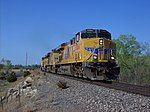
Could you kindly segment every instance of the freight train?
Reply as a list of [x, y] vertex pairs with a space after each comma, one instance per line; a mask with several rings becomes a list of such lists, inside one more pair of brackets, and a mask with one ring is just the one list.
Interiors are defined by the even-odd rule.
[[87, 78], [93, 80], [118, 80], [120, 71], [120, 68], [117, 63], [116, 56], [116, 44], [111, 39], [111, 35], [107, 30], [99, 29], [86, 29], [84, 30], [79, 32], [75, 34], [74, 38], [72, 38], [69, 42], [63, 43], [55, 49], [48, 53], [42, 58], [41, 65], [41, 70], [43, 71], [50, 72], [58, 74], [73, 75], [71, 76]]

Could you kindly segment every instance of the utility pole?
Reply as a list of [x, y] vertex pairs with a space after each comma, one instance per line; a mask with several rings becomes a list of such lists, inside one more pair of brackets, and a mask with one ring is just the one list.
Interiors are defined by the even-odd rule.
[[28, 60], [28, 55], [26, 51], [26, 68], [27, 70], [27, 66], [28, 62], [27, 64]]

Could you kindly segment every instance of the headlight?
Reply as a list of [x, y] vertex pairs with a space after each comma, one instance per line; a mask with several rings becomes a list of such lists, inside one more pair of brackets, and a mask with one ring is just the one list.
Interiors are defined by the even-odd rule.
[[94, 54], [93, 59], [97, 59], [97, 55], [96, 57]]
[[99, 45], [103, 45], [103, 39], [100, 39], [99, 41]]
[[112, 55], [111, 59], [115, 59]]

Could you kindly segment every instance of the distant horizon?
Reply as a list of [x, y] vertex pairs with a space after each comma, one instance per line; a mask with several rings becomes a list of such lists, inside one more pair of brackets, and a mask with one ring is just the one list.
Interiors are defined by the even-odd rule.
[[131, 0], [121, 1], [117, 0], [113, 1], [105, 0], [106, 1], [101, 0], [97, 0], [89, 1], [85, 0], [79, 1], [81, 0], [72, 1], [67, 0], [63, 1], [54, 0], [56, 1], [44, 0], [30, 0], [26, 1], [22, 0], [0, 0], [0, 61], [2, 58], [10, 60], [14, 64], [19, 64], [26, 65], [26, 51], [28, 54], [28, 64], [40, 64], [41, 59], [45, 54], [58, 46], [63, 42], [67, 42], [78, 32], [85, 29], [90, 28], [95, 28], [108, 30], [112, 34], [112, 39], [116, 39], [122, 34], [131, 34], [136, 37], [138, 42], [150, 42], [150, 38], [147, 37], [150, 35], [149, 29], [150, 23], [150, 1], [139, 1]]

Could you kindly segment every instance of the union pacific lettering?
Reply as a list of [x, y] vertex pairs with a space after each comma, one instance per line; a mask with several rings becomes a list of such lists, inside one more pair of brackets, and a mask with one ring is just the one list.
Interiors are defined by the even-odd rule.
[[112, 52], [110, 51], [114, 49], [106, 48], [97, 48], [89, 47], [85, 47], [85, 51], [86, 50], [91, 53], [94, 54], [101, 54], [104, 50], [104, 54], [110, 54]]

